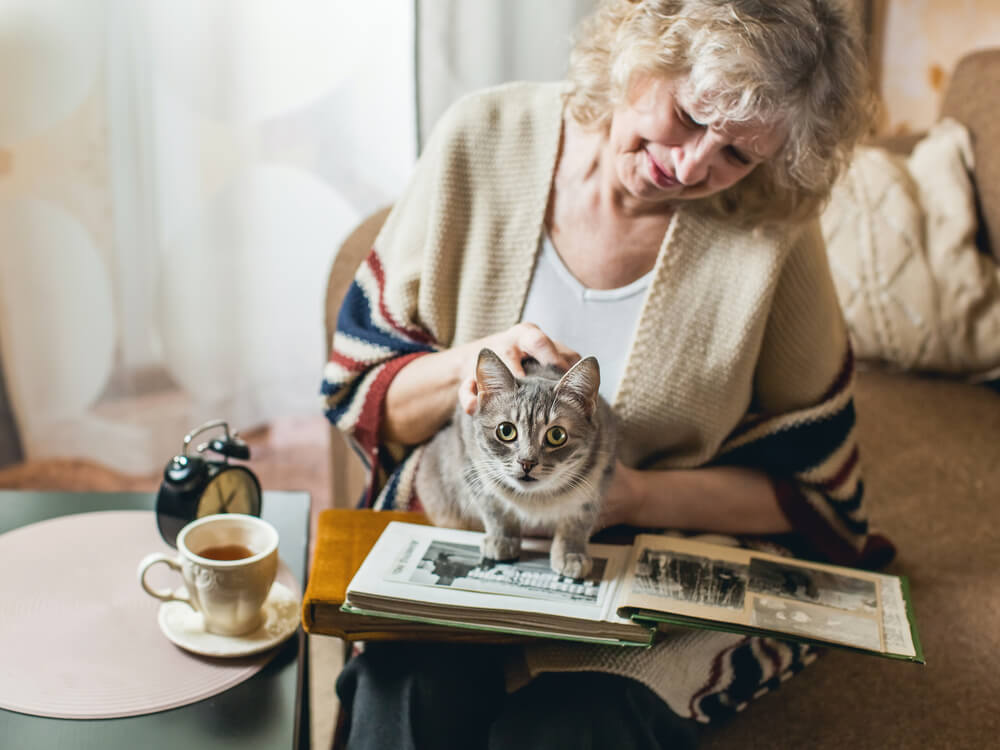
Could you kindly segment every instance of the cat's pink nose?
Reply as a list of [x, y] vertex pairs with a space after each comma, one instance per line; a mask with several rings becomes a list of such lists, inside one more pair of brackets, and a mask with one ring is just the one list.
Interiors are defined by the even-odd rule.
[[527, 474], [537, 465], [537, 461], [525, 460], [519, 460], [520, 465], [525, 474]]

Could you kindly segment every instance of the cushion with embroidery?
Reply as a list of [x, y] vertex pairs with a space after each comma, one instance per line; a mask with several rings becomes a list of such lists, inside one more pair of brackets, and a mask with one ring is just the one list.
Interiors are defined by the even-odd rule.
[[975, 199], [970, 175], [974, 166], [968, 131], [956, 121], [947, 118], [934, 126], [907, 159], [873, 146], [859, 147], [850, 165], [835, 187], [821, 218], [831, 270], [858, 360], [885, 363], [902, 369], [962, 376], [976, 381], [1000, 377], [1000, 270], [995, 259], [977, 250]]

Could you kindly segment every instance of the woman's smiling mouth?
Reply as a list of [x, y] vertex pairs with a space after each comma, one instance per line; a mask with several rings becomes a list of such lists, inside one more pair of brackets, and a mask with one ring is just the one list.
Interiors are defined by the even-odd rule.
[[648, 150], [645, 151], [649, 167], [649, 173], [651, 178], [658, 187], [666, 189], [678, 185], [679, 181], [675, 178], [655, 160]]

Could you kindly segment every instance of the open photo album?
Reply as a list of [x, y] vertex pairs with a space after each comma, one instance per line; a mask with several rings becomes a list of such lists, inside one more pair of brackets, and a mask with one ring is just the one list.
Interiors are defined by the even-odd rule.
[[554, 638], [647, 647], [672, 626], [705, 628], [797, 640], [923, 663], [906, 580], [898, 576], [808, 562], [748, 549], [659, 534], [638, 534], [631, 546], [590, 544], [593, 568], [587, 579], [567, 579], [550, 570], [547, 540], [526, 539], [517, 562], [483, 563], [480, 554], [481, 533], [392, 521], [383, 530], [346, 587], [342, 602], [313, 599], [307, 603], [310, 632], [349, 632], [360, 622], [361, 630], [446, 636], [450, 631], [459, 639], [470, 630], [501, 635]]

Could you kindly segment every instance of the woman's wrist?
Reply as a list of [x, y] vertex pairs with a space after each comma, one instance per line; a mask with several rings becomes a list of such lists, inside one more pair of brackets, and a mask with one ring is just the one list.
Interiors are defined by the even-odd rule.
[[641, 506], [642, 501], [641, 483], [638, 476], [639, 472], [617, 461], [614, 475], [605, 495], [600, 522], [601, 527], [608, 527], [618, 525], [634, 525], [637, 517], [636, 508]]
[[453, 412], [461, 373], [465, 364], [463, 353], [453, 348], [419, 357], [406, 364], [396, 375], [389, 386], [386, 395], [382, 425], [382, 437], [390, 441], [413, 445], [426, 441], [444, 424]]
[[704, 467], [695, 469], [653, 470], [641, 471], [619, 465], [606, 497], [606, 509], [602, 516], [608, 525], [623, 524], [639, 527], [664, 528], [706, 532], [763, 534], [788, 532], [791, 528], [780, 509], [768, 476], [760, 470], [738, 467]]
[[640, 471], [630, 467], [625, 467], [623, 486], [627, 493], [627, 499], [622, 505], [622, 518], [621, 523], [632, 525], [637, 525], [641, 508], [645, 500], [644, 487]]

